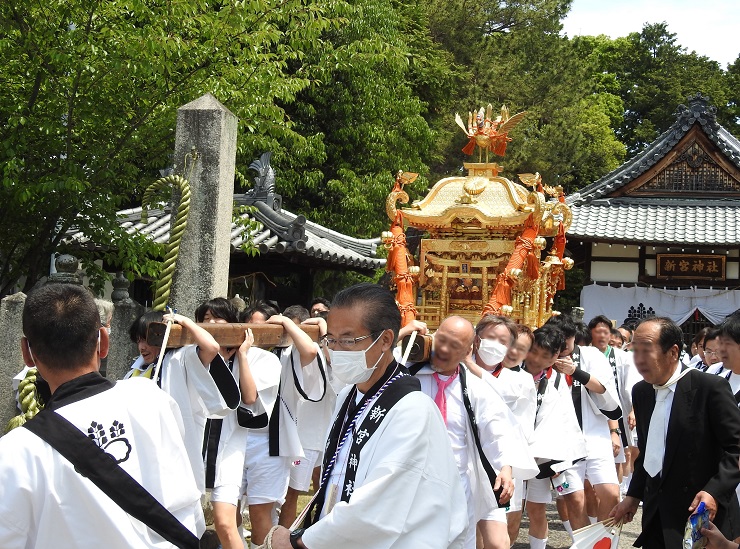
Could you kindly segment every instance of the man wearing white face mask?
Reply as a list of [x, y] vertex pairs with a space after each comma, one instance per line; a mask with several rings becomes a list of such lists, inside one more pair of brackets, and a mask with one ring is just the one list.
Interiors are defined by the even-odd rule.
[[506, 507], [514, 491], [513, 478], [529, 479], [540, 471], [529, 451], [529, 446], [514, 417], [498, 393], [476, 376], [470, 373], [464, 362], [470, 352], [476, 335], [470, 322], [458, 316], [450, 316], [442, 322], [434, 336], [434, 352], [430, 362], [412, 366], [409, 370], [419, 378], [423, 392], [432, 397], [441, 410], [467, 497], [470, 526], [466, 538], [465, 549], [476, 548], [476, 523], [479, 528], [486, 549], [508, 549], [510, 542], [507, 529]]
[[434, 403], [419, 390], [419, 382], [394, 360], [392, 354], [400, 327], [400, 313], [391, 292], [377, 285], [360, 283], [337, 294], [328, 313], [326, 338], [322, 342], [330, 351], [333, 376], [349, 384], [337, 397], [337, 404], [325, 451], [320, 487], [301, 519], [303, 527], [291, 533], [280, 526], [271, 534], [271, 548], [276, 549], [305, 548], [316, 549], [359, 546], [371, 549], [397, 547], [442, 548], [461, 548], [467, 521], [465, 498], [442, 418]]
[[[530, 443], [533, 435], [536, 412], [536, 389], [532, 383], [532, 376], [520, 368], [516, 361], [507, 364], [507, 351], [518, 343], [519, 331], [516, 324], [508, 317], [486, 315], [477, 324], [472, 356], [467, 357], [465, 361], [471, 372], [480, 377], [500, 395], [516, 419], [528, 444]], [[514, 478], [514, 494], [506, 508], [509, 537], [515, 540], [521, 519], [522, 503], [524, 496], [524, 479]], [[531, 331], [523, 336], [528, 349], [531, 344]]]

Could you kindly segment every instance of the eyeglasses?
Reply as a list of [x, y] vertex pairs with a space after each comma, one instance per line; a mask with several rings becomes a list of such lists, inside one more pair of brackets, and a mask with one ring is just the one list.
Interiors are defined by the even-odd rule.
[[337, 347], [344, 350], [349, 350], [355, 346], [359, 342], [372, 337], [379, 335], [380, 332], [375, 332], [367, 335], [354, 338], [344, 338], [336, 339], [325, 336], [320, 340], [321, 345], [328, 348], [333, 349]]
[[704, 351], [704, 355], [714, 356], [718, 356], [719, 354], [719, 352], [705, 349]]

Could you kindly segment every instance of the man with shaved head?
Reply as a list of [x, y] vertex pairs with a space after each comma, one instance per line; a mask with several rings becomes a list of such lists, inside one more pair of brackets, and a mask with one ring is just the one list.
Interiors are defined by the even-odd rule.
[[467, 496], [469, 523], [464, 548], [472, 549], [476, 548], [476, 523], [480, 526], [486, 549], [495, 548], [507, 549], [510, 545], [506, 519], [506, 505], [513, 494], [513, 477], [525, 479], [536, 476], [538, 469], [528, 450], [528, 446], [516, 420], [498, 393], [475, 375], [471, 375], [464, 362], [471, 351], [475, 335], [474, 328], [468, 320], [458, 316], [451, 316], [443, 321], [434, 335], [433, 356], [430, 361], [412, 366], [409, 371], [420, 379], [422, 391], [435, 401], [445, 422], [462, 482]]

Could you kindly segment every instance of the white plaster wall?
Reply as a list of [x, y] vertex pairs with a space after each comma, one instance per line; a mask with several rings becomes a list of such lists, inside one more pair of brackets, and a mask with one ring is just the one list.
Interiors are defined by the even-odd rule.
[[632, 262], [617, 262], [595, 261], [591, 263], [591, 277], [594, 281], [601, 282], [637, 283], [639, 274], [639, 264]]

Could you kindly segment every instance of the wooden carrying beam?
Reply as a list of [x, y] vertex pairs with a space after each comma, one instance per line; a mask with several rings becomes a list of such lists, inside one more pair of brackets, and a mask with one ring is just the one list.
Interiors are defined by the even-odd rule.
[[[255, 340], [254, 345], [261, 348], [286, 347], [292, 343], [291, 339], [281, 325], [260, 323], [261, 324], [245, 323], [199, 323], [198, 325], [211, 334], [222, 347], [239, 347], [245, 338], [245, 330], [251, 329]], [[194, 339], [189, 330], [181, 325], [172, 323], [166, 348], [176, 348], [195, 343]], [[167, 324], [159, 322], [153, 322], [148, 325], [147, 334], [147, 343], [157, 347], [162, 345]], [[319, 327], [315, 325], [299, 325], [300, 329], [309, 335], [317, 343], [319, 339]]]

